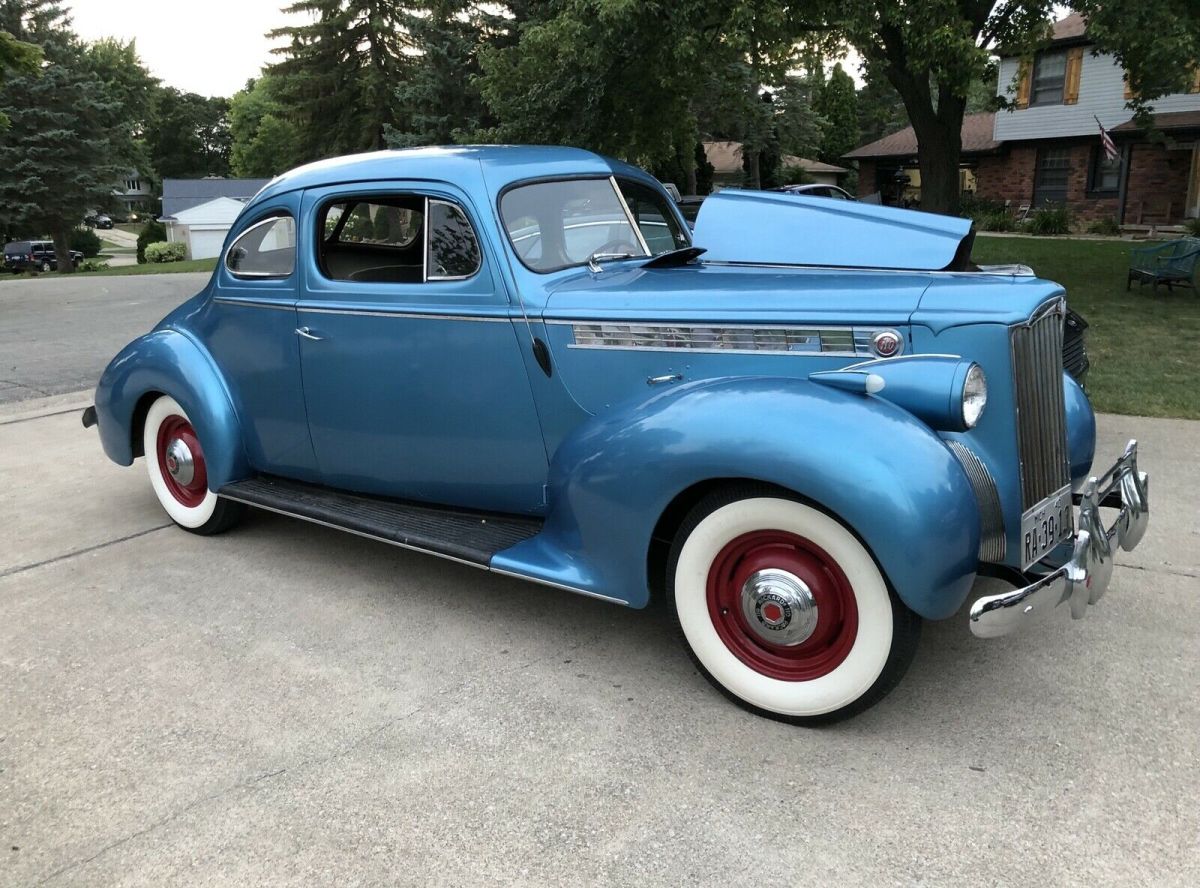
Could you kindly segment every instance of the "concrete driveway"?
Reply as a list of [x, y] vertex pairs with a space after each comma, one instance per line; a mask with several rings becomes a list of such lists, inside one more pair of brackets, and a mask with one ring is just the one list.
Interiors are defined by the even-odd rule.
[[1200, 554], [1198, 424], [1102, 416], [1100, 453], [1113, 458], [1132, 435], [1153, 478], [1151, 530], [1138, 552], [1122, 554], [1109, 595], [1080, 623], [1063, 613], [1019, 636], [983, 642], [969, 636], [965, 615], [927, 626], [915, 664], [901, 687], [873, 711], [832, 729], [802, 730], [752, 717], [723, 700], [691, 667], [661, 610], [638, 612], [518, 582], [264, 513], [227, 535], [205, 540], [167, 526], [139, 462], [128, 470], [109, 464], [75, 412], [90, 397], [85, 393], [0, 407], [0, 885], [694, 885], [1194, 885], [1200, 882]]

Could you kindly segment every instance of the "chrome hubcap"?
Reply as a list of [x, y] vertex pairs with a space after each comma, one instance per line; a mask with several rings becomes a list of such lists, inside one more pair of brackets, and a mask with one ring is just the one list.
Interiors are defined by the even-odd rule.
[[774, 568], [768, 568], [754, 572], [744, 583], [741, 595], [742, 610], [747, 623], [755, 633], [768, 643], [787, 646], [799, 645], [808, 639], [817, 628], [818, 608], [811, 590], [803, 580], [789, 572]]
[[168, 444], [165, 455], [165, 466], [168, 472], [176, 482], [185, 487], [193, 481], [195, 474], [195, 467], [192, 452], [185, 442], [179, 438], [174, 438]]

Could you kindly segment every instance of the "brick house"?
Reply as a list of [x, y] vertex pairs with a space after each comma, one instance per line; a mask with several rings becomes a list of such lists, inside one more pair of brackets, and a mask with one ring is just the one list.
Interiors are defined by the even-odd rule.
[[[1031, 58], [1000, 55], [999, 93], [1009, 101], [1011, 110], [965, 117], [963, 127], [962, 190], [1015, 207], [1066, 205], [1081, 222], [1110, 218], [1127, 227], [1172, 224], [1200, 216], [1200, 67], [1188, 93], [1165, 96], [1154, 101], [1154, 137], [1138, 128], [1126, 104], [1129, 96], [1123, 70], [1109, 54], [1093, 55], [1084, 19], [1075, 13], [1056, 23], [1051, 42]], [[894, 199], [898, 189], [879, 186], [894, 183], [896, 170], [916, 170], [916, 140], [911, 128], [850, 152], [845, 159], [859, 161], [859, 194], [880, 190], [886, 199]], [[1118, 161], [1110, 162], [1102, 149], [1097, 118], [1110, 133], [1121, 154]], [[990, 138], [985, 138], [988, 118], [991, 122]]]

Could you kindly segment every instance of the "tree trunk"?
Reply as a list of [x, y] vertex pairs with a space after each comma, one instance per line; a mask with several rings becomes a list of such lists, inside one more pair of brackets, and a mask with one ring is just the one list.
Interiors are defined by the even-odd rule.
[[921, 177], [921, 209], [930, 212], [956, 215], [959, 207], [959, 171], [961, 152], [961, 135], [956, 131], [952, 138], [941, 126], [923, 135], [918, 131], [918, 154]]
[[921, 178], [921, 209], [930, 212], [957, 215], [959, 207], [959, 169], [961, 157], [961, 131], [966, 102], [964, 97], [953, 95], [946, 89], [940, 90], [935, 110], [932, 95], [928, 89], [913, 89], [910, 83], [907, 88], [900, 91], [918, 142], [918, 156]]
[[63, 274], [73, 273], [75, 269], [70, 250], [70, 237], [71, 227], [63, 224], [55, 227], [52, 236], [54, 246], [58, 273]]
[[921, 210], [956, 215], [959, 207], [959, 167], [961, 156], [961, 132], [966, 103], [965, 96], [955, 95], [946, 85], [940, 85], [935, 98], [927, 71], [913, 71], [908, 68], [901, 34], [889, 28], [885, 42], [886, 76], [899, 93], [916, 136], [921, 178]]

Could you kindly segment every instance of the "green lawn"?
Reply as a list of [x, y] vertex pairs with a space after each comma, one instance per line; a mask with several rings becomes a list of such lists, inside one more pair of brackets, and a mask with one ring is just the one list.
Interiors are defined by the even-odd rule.
[[1157, 293], [1135, 284], [1127, 294], [1125, 284], [1130, 250], [1137, 245], [1127, 242], [991, 237], [977, 237], [972, 258], [979, 263], [1021, 263], [1031, 266], [1040, 277], [1058, 282], [1067, 289], [1068, 304], [1088, 321], [1087, 341], [1092, 364], [1086, 385], [1097, 411], [1126, 414], [1200, 419], [1200, 363], [1187, 346], [1200, 339], [1200, 293], [1182, 287], [1169, 292], [1161, 286]]
[[161, 274], [192, 272], [210, 272], [215, 268], [216, 258], [209, 259], [189, 260], [167, 263], [147, 263], [139, 265], [125, 266], [90, 272], [76, 272], [81, 276], [107, 276]]

